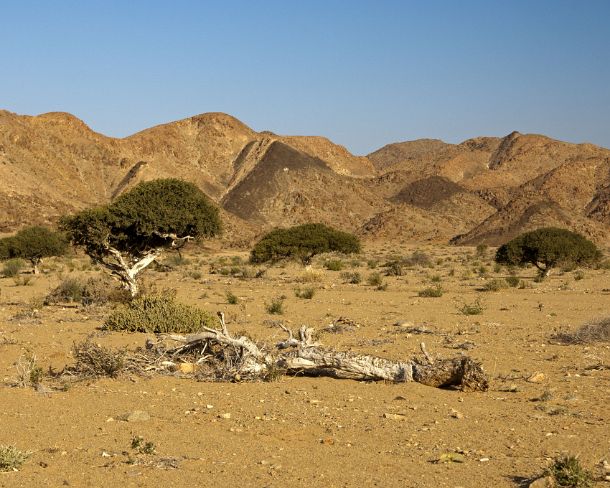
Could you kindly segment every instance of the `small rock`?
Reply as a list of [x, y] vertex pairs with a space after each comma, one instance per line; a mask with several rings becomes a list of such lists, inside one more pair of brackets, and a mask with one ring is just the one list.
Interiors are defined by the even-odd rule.
[[529, 488], [553, 488], [555, 485], [553, 481], [552, 477], [548, 476], [546, 477], [538, 478], [538, 479], [529, 484]]
[[150, 420], [150, 415], [145, 411], [135, 410], [125, 416], [125, 420], [128, 422], [135, 422], [146, 421]]
[[451, 409], [451, 413], [450, 415], [451, 417], [456, 419], [460, 419], [464, 418], [464, 415], [460, 412], [454, 409]]
[[544, 373], [540, 372], [535, 372], [527, 378], [527, 381], [531, 383], [540, 383], [544, 381], [546, 377], [545, 377]]
[[407, 419], [408, 418], [404, 415], [392, 413], [384, 413], [383, 416], [384, 418], [392, 420], [398, 420], [402, 421]]
[[436, 462], [439, 463], [463, 463], [465, 462], [465, 458], [462, 454], [454, 452], [448, 452], [450, 453], [445, 453], [440, 456]]
[[197, 368], [197, 364], [186, 362], [188, 363], [180, 363], [179, 368], [180, 372], [187, 374], [191, 374], [195, 372]]
[[224, 413], [220, 415], [219, 414], [218, 418], [226, 419], [230, 419], [231, 417], [231, 413]]

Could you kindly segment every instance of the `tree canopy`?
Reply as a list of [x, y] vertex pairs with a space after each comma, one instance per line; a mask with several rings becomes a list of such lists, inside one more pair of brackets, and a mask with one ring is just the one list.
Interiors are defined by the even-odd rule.
[[264, 236], [259, 240], [251, 251], [251, 262], [258, 263], [280, 260], [286, 258], [296, 258], [305, 263], [310, 261], [312, 257], [318, 254], [335, 251], [348, 254], [360, 251], [361, 247], [358, 238], [353, 235], [319, 223], [300, 225], [288, 228], [275, 229]]
[[18, 231], [14, 236], [8, 237], [0, 240], [0, 259], [20, 258], [29, 260], [33, 264], [35, 272], [37, 272], [37, 267], [43, 258], [61, 255], [65, 253], [68, 247], [68, 241], [64, 234], [52, 230], [46, 227], [40, 226], [31, 226]]
[[73, 243], [84, 248], [85, 252], [98, 262], [104, 265], [128, 284], [134, 295], [136, 290], [135, 275], [154, 260], [163, 249], [177, 249], [189, 240], [215, 236], [221, 231], [221, 225], [218, 209], [195, 184], [175, 179], [160, 179], [140, 183], [108, 205], [85, 210], [77, 214], [62, 218], [61, 227], [67, 231]]
[[600, 259], [601, 253], [594, 243], [577, 233], [562, 228], [548, 227], [524, 233], [511, 240], [498, 248], [495, 259], [499, 264], [514, 265], [521, 265], [532, 264], [538, 268], [542, 275], [548, 275], [552, 267], [563, 264], [588, 265], [592, 264]]

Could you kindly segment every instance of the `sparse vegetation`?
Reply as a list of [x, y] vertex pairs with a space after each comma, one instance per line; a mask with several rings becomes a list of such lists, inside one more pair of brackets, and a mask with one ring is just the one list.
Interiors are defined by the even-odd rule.
[[376, 272], [372, 272], [368, 277], [367, 280], [367, 284], [370, 286], [380, 287], [383, 283], [383, 279], [380, 273]]
[[55, 232], [48, 228], [40, 226], [33, 226], [22, 229], [13, 236], [2, 239], [0, 246], [0, 259], [19, 258], [29, 260], [32, 264], [35, 275], [39, 271], [38, 267], [44, 258], [63, 255], [68, 250], [68, 242], [64, 234]]
[[491, 292], [495, 292], [499, 291], [508, 287], [508, 284], [506, 280], [495, 278], [497, 279], [492, 279], [488, 281], [483, 285], [482, 290], [485, 291]]
[[324, 268], [331, 271], [341, 271], [344, 267], [344, 263], [342, 260], [338, 259], [329, 259], [331, 260], [326, 260], [323, 264]]
[[553, 464], [546, 470], [545, 475], [550, 476], [559, 487], [580, 488], [588, 488], [592, 486], [593, 478], [591, 472], [583, 468], [579, 460], [576, 456], [564, 456], [554, 460]]
[[14, 446], [6, 445], [0, 445], [0, 472], [16, 471], [23, 465], [30, 455], [30, 452], [21, 451]]
[[115, 378], [124, 370], [125, 366], [126, 351], [122, 349], [120, 350], [113, 350], [92, 342], [91, 338], [87, 338], [84, 342], [75, 343], [72, 348], [72, 355], [76, 363], [69, 371], [81, 378], [87, 378], [108, 377]]
[[341, 277], [344, 282], [350, 284], [358, 284], [362, 282], [362, 277], [360, 273], [358, 272], [343, 272], [342, 274], [341, 272]]
[[284, 312], [284, 297], [275, 297], [270, 302], [266, 304], [266, 309], [267, 313], [274, 315], [282, 315]]
[[464, 315], [470, 316], [471, 315], [481, 315], [484, 311], [484, 306], [478, 297], [473, 303], [465, 303], [460, 307], [458, 307], [459, 312], [460, 312]]
[[312, 287], [307, 287], [302, 289], [300, 288], [295, 289], [295, 295], [297, 298], [308, 299], [312, 299], [315, 294], [315, 289]]
[[237, 296], [233, 293], [231, 291], [227, 291], [225, 295], [226, 297], [227, 303], [233, 305], [238, 304], [239, 300]]
[[505, 278], [505, 280], [508, 286], [514, 288], [518, 286], [520, 282], [520, 279], [516, 276], [509, 276]]
[[553, 336], [553, 339], [563, 344], [585, 344], [599, 342], [610, 342], [610, 316], [586, 323], [576, 330], [572, 332], [561, 332]]
[[418, 294], [419, 297], [425, 297], [429, 298], [434, 297], [440, 297], [442, 296], [444, 291], [440, 285], [436, 285], [436, 286], [424, 288], [424, 289], [419, 291]]
[[2, 277], [8, 278], [12, 278], [17, 276], [25, 266], [25, 262], [22, 259], [16, 258], [10, 259], [3, 263], [2, 269], [1, 273]]
[[309, 263], [315, 255], [330, 252], [337, 252], [348, 254], [360, 252], [361, 247], [358, 238], [351, 234], [337, 230], [323, 224], [306, 224], [284, 229], [275, 229], [264, 236], [252, 249], [250, 257], [251, 262], [255, 263], [272, 262], [288, 258], [297, 259], [304, 263]]

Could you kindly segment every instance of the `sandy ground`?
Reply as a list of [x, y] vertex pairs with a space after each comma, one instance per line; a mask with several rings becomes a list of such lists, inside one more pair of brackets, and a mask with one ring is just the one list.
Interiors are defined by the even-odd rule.
[[[601, 342], [587, 345], [558, 345], [549, 340], [552, 334], [610, 314], [610, 270], [585, 270], [581, 280], [575, 271], [555, 274], [542, 283], [533, 283], [534, 270], [518, 271], [528, 287], [485, 292], [480, 289], [489, 280], [506, 276], [506, 269], [494, 274], [490, 250], [484, 258], [475, 257], [473, 248], [419, 247], [432, 258], [433, 266], [408, 269], [403, 276], [383, 277], [388, 289], [380, 290], [366, 284], [367, 275], [383, 269], [369, 269], [367, 261], [377, 258], [382, 262], [391, 254], [409, 255], [414, 249], [370, 249], [354, 263], [345, 258], [346, 271], [361, 273], [361, 284], [345, 284], [340, 271], [328, 271], [317, 261], [311, 273], [296, 264], [272, 267], [262, 278], [241, 279], [210, 273], [211, 265], [231, 267], [233, 255], [246, 259], [246, 253], [195, 253], [171, 271], [147, 271], [145, 279], [154, 286], [176, 288], [179, 299], [211, 311], [224, 310], [231, 331], [245, 331], [270, 345], [285, 336], [272, 320], [293, 328], [305, 324], [322, 329], [341, 316], [353, 320], [357, 326], [341, 334], [321, 333], [324, 345], [396, 359], [415, 357], [423, 340], [432, 355], [446, 357], [467, 354], [482, 362], [492, 381], [488, 393], [467, 393], [412, 384], [389, 384], [288, 376], [272, 382], [238, 383], [201, 382], [188, 375], [119, 378], [79, 382], [62, 391], [53, 390], [52, 380], [44, 379], [42, 390], [14, 386], [17, 376], [15, 364], [29, 350], [45, 370], [71, 364], [71, 346], [92, 334], [99, 344], [134, 348], [145, 345], [146, 334], [108, 333], [99, 329], [109, 308], [83, 308], [53, 305], [39, 308], [38, 300], [68, 276], [95, 276], [85, 257], [52, 261], [45, 272], [23, 287], [10, 278], [0, 278], [0, 445], [13, 445], [32, 454], [18, 472], [0, 473], [0, 487], [74, 486], [255, 486], [507, 487], [527, 486], [527, 480], [541, 473], [553, 458], [565, 453], [578, 454], [583, 464], [596, 472], [602, 459], [610, 459], [610, 344]], [[154, 443], [156, 454], [136, 454], [130, 443], [137, 436]], [[286, 295], [283, 315], [269, 315], [264, 305], [279, 295]], [[417, 293], [439, 279], [445, 294], [437, 298], [422, 298]], [[467, 316], [458, 311], [461, 305], [481, 299], [483, 314]], [[120, 419], [133, 411], [146, 411], [150, 419], [130, 422]], [[294, 288], [315, 287], [313, 299], [296, 298]], [[227, 290], [239, 297], [239, 304], [227, 304]], [[456, 452], [461, 462], [437, 462]], [[488, 277], [479, 276], [479, 267], [486, 266]], [[536, 383], [526, 380], [539, 372]]]

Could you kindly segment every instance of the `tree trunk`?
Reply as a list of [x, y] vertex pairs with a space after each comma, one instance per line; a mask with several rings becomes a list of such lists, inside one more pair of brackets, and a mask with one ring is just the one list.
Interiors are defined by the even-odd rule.
[[278, 343], [274, 353], [262, 351], [253, 341], [246, 337], [231, 337], [224, 323], [224, 315], [220, 313], [222, 330], [206, 328], [203, 332], [187, 336], [169, 335], [164, 337], [183, 343], [183, 345], [164, 352], [170, 356], [175, 356], [198, 347], [205, 346], [206, 351], [211, 351], [210, 345], [219, 345], [223, 348], [231, 348], [239, 353], [240, 361], [232, 363], [233, 374], [242, 376], [247, 375], [257, 377], [263, 376], [271, 371], [283, 371], [288, 374], [297, 374], [372, 381], [415, 382], [434, 387], [448, 387], [453, 386], [468, 391], [486, 391], [488, 387], [488, 379], [480, 364], [467, 357], [433, 360], [421, 344], [424, 360], [394, 361], [373, 356], [328, 350], [313, 342], [312, 337], [313, 330], [303, 326], [299, 331], [299, 338], [294, 338], [292, 332], [283, 327], [290, 337], [285, 341]]

